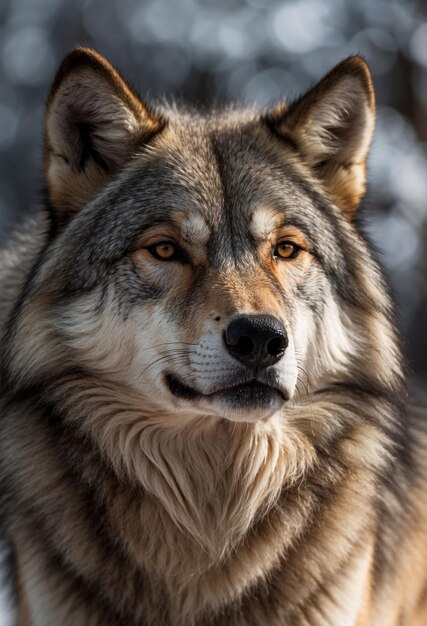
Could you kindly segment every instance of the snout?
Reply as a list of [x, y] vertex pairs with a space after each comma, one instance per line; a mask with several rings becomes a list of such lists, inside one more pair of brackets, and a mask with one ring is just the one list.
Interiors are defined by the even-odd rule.
[[252, 315], [242, 314], [233, 318], [224, 333], [224, 340], [228, 352], [241, 363], [252, 370], [258, 371], [275, 364], [282, 358], [288, 345], [288, 337], [285, 328], [279, 319], [270, 315]]
[[201, 337], [197, 345], [189, 351], [190, 374], [168, 370], [165, 374], [165, 381], [168, 389], [174, 397], [193, 405], [193, 410], [206, 411], [210, 415], [215, 414], [234, 421], [253, 421], [270, 417], [280, 411], [282, 407], [292, 396], [296, 380], [295, 358], [292, 337], [288, 335], [280, 319], [268, 314], [260, 315], [240, 314], [233, 317], [223, 332], [212, 332], [211, 328]]

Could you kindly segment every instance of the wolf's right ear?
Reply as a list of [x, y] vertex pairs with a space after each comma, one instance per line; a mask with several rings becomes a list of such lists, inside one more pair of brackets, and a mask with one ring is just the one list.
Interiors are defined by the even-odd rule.
[[140, 101], [114, 68], [99, 54], [90, 49], [78, 48], [69, 54], [62, 63], [54, 81], [48, 101], [45, 122], [44, 169], [50, 203], [60, 222], [65, 221], [89, 202], [101, 189], [115, 172], [122, 167], [140, 145], [161, 129], [162, 121]]

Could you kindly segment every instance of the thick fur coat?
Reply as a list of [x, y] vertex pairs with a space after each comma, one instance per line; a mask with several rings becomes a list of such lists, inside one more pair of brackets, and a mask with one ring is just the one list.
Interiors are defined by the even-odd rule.
[[[422, 626], [427, 624], [427, 582], [426, 437], [423, 413], [408, 400], [390, 297], [382, 273], [359, 227], [358, 208], [365, 189], [366, 159], [374, 125], [374, 96], [368, 67], [358, 56], [343, 61], [300, 100], [261, 111], [234, 108], [203, 114], [144, 104], [107, 61], [91, 50], [77, 49], [63, 61], [47, 104], [44, 159], [47, 200], [39, 215], [21, 228], [0, 256], [1, 322], [3, 328], [0, 457], [2, 528], [8, 544], [19, 626]], [[274, 321], [277, 332], [269, 346], [269, 366], [249, 365], [252, 335], [231, 340], [231, 324], [239, 317]]]

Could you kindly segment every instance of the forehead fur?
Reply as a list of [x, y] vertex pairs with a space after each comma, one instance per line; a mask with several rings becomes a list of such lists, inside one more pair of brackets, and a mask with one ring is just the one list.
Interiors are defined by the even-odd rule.
[[250, 111], [235, 111], [196, 117], [184, 115], [179, 116], [176, 111], [168, 126], [147, 148], [143, 146], [123, 175], [136, 191], [134, 198], [136, 204], [145, 186], [154, 189], [153, 201], [160, 203], [157, 209], [157, 217], [169, 218], [172, 212], [185, 210], [190, 214], [201, 214], [211, 229], [217, 227], [227, 213], [233, 211], [233, 220], [248, 219], [255, 206], [268, 205], [284, 209], [286, 205], [301, 205], [305, 195], [295, 183], [299, 176], [298, 172], [303, 167], [291, 145], [279, 140], [272, 134], [259, 116]]

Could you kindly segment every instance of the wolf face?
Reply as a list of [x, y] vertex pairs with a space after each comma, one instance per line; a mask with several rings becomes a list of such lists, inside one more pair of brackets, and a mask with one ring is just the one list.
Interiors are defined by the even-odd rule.
[[313, 91], [291, 107], [281, 106], [262, 114], [252, 111], [231, 110], [203, 117], [171, 110], [152, 111], [142, 104], [108, 63], [92, 51], [78, 50], [68, 57], [59, 71], [49, 101], [46, 125], [45, 170], [52, 211], [58, 232], [33, 283], [31, 298], [44, 293], [38, 342], [34, 339], [21, 349], [30, 354], [17, 368], [43, 371], [43, 362], [66, 352], [68, 361], [124, 385], [140, 398], [141, 409], [179, 422], [183, 417], [208, 416], [246, 422], [268, 418], [280, 412], [310, 385], [334, 381], [351, 356], [363, 349], [367, 338], [349, 320], [342, 298], [369, 298], [368, 294], [351, 294], [357, 257], [368, 256], [351, 223], [364, 188], [365, 160], [373, 126], [373, 99], [368, 70], [360, 58], [350, 58], [330, 73]]

